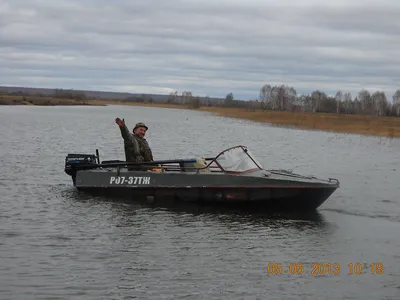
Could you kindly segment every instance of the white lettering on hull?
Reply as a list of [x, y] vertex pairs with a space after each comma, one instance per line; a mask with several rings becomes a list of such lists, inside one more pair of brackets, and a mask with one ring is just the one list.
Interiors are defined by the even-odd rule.
[[136, 176], [128, 176], [130, 177], [122, 176], [111, 176], [110, 179], [110, 184], [122, 185], [126, 184], [131, 185], [149, 185], [150, 183], [150, 177]]

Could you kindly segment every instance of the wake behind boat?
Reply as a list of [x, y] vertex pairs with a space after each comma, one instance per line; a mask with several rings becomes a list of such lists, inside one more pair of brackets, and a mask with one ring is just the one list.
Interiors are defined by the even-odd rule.
[[164, 160], [139, 164], [116, 160], [100, 161], [98, 150], [93, 154], [67, 154], [65, 161], [65, 172], [72, 178], [74, 186], [80, 191], [96, 194], [115, 196], [122, 196], [133, 201], [143, 201], [162, 205], [168, 203], [190, 202], [198, 204], [215, 205], [221, 205], [229, 207], [270, 211], [299, 211], [314, 210], [324, 203], [339, 186], [339, 180], [332, 178], [325, 180], [310, 176], [305, 176], [282, 170], [266, 170], [244, 145], [229, 148], [210, 158], [203, 158]]

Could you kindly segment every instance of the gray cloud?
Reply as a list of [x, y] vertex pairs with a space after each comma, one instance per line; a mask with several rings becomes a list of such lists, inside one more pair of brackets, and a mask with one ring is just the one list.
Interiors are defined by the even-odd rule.
[[332, 94], [338, 89], [355, 95], [362, 88], [385, 91], [389, 100], [396, 89], [400, 88], [400, 57], [397, 53], [400, 45], [400, 1], [337, 1], [323, 5], [316, 1], [296, 1], [294, 5], [287, 1], [237, 0], [233, 1], [157, 0], [136, 2], [121, 0], [111, 2], [88, 0], [62, 2], [46, 0], [27, 1], [14, 0], [0, 2], [0, 84], [45, 87], [56, 87], [138, 92], [167, 93], [174, 90], [182, 91], [189, 90], [198, 95], [224, 96], [231, 91], [237, 98], [249, 99], [257, 97], [261, 86], [265, 84], [290, 84], [300, 93], [319, 89]]

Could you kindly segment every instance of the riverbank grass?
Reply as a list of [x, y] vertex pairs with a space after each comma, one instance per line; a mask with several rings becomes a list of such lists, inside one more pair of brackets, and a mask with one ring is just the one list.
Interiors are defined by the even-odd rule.
[[53, 105], [90, 105], [95, 106], [120, 105], [182, 109], [187, 109], [208, 112], [220, 116], [247, 120], [264, 123], [268, 123], [281, 126], [286, 126], [309, 130], [320, 130], [325, 131], [389, 137], [394, 138], [400, 137], [400, 117], [390, 117], [363, 115], [352, 115], [328, 113], [288, 112], [263, 110], [259, 109], [237, 108], [233, 108], [210, 106], [206, 107], [194, 108], [188, 105], [161, 103], [146, 103], [111, 100], [81, 100], [33, 96], [16, 96], [0, 95], [0, 105], [42, 105], [46, 106]]

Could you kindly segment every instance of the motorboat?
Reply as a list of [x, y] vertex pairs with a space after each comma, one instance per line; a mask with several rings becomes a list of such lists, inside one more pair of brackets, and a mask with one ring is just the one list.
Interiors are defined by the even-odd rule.
[[118, 160], [112, 160], [100, 161], [98, 148], [95, 154], [68, 154], [65, 159], [65, 171], [72, 179], [73, 184], [77, 190], [95, 194], [123, 197], [133, 201], [142, 201], [153, 204], [180, 203], [191, 203], [211, 205], [219, 205], [247, 209], [274, 211], [296, 211], [315, 210], [329, 198], [339, 187], [339, 180], [332, 178], [324, 179], [297, 174], [290, 170], [265, 169], [246, 146], [238, 145], [224, 150], [214, 157], [203, 157], [184, 159], [160, 160], [152, 162], [136, 163]]

